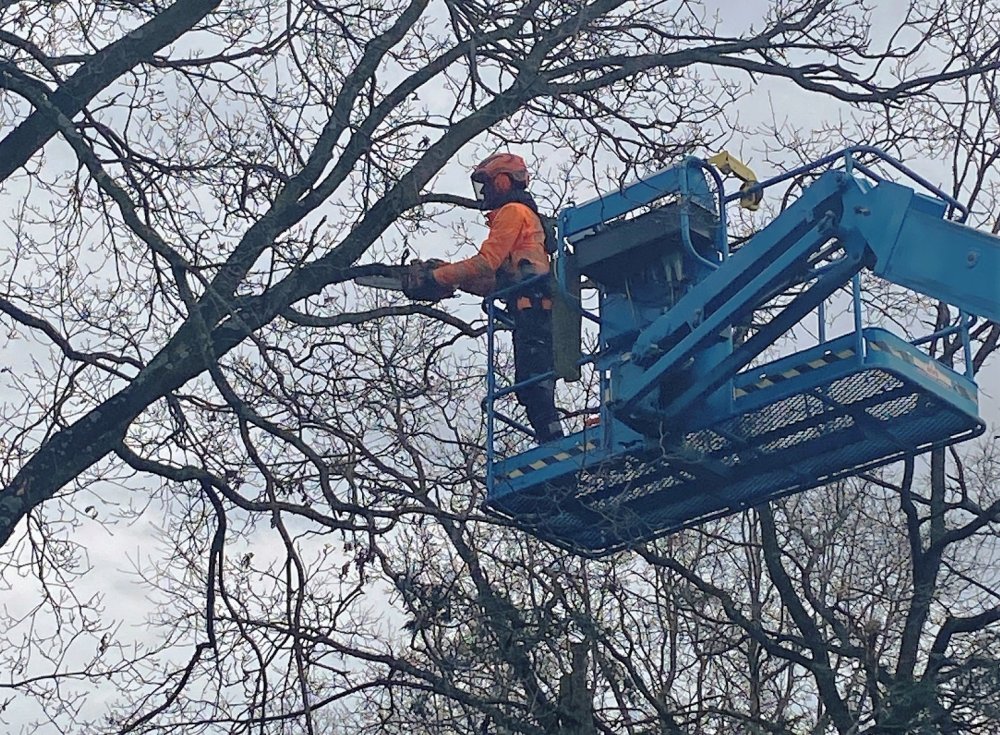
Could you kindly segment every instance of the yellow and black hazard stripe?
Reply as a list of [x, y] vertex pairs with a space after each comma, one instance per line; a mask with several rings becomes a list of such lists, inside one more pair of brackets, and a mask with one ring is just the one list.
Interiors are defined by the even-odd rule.
[[558, 463], [583, 454], [597, 447], [596, 443], [588, 441], [579, 444], [571, 448], [558, 451], [549, 456], [540, 458], [520, 467], [511, 470], [500, 477], [507, 479], [516, 479], [534, 471], [540, 470]]
[[835, 351], [826, 351], [817, 358], [783, 370], [779, 372], [762, 374], [754, 383], [735, 388], [734, 397], [739, 398], [772, 386], [792, 378], [800, 376], [842, 360], [853, 357], [856, 353], [853, 347]]
[[869, 345], [871, 349], [888, 353], [908, 363], [938, 383], [957, 392], [970, 401], [975, 401], [976, 397], [966, 384], [956, 379], [956, 375], [951, 369], [929, 356], [917, 355], [910, 351], [899, 348], [889, 343], [876, 340], [870, 340]]

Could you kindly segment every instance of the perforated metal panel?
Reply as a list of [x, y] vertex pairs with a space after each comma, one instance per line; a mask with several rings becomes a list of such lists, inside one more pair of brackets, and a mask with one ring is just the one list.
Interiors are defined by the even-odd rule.
[[[531, 482], [531, 467], [505, 462], [488, 508], [512, 518], [532, 532], [579, 553], [602, 554], [887, 463], [907, 455], [977, 436], [985, 428], [975, 409], [975, 386], [893, 337], [890, 341], [880, 333], [882, 348], [872, 350], [864, 363], [853, 352], [808, 374], [796, 372], [794, 387], [761, 377], [769, 385], [742, 392], [753, 408], [738, 411], [729, 418], [689, 432], [664, 446], [610, 456], [591, 450], [577, 450], [585, 459], [574, 471]], [[551, 472], [552, 464], [532, 456], [535, 468]]]

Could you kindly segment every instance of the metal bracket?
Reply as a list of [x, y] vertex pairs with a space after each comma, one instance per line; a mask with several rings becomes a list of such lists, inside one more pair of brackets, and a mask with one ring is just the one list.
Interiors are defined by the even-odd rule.
[[707, 159], [708, 163], [714, 166], [723, 174], [735, 176], [743, 182], [739, 190], [744, 194], [740, 200], [740, 207], [755, 212], [759, 207], [763, 198], [763, 190], [758, 187], [759, 183], [755, 173], [744, 163], [724, 150]]

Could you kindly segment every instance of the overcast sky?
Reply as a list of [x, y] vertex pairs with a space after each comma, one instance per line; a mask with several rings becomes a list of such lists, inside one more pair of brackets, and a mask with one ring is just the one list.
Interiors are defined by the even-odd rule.
[[[109, 610], [124, 621], [120, 637], [141, 639], [148, 635], [143, 621], [149, 609], [143, 588], [137, 585], [130, 571], [134, 559], [145, 565], [170, 553], [154, 533], [161, 508], [153, 503], [144, 519], [135, 524], [104, 526], [95, 521], [84, 521], [74, 537], [87, 546], [90, 561], [97, 573], [83, 577], [78, 586], [82, 597], [103, 593]], [[771, 121], [772, 112], [786, 116], [791, 124], [806, 130], [850, 112], [846, 107], [820, 95], [807, 93], [784, 81], [768, 81], [755, 88], [753, 95], [740, 105], [739, 118], [748, 127]], [[9, 406], [19, 398], [9, 376], [29, 369], [33, 360], [45, 360], [50, 348], [33, 336], [15, 341], [0, 357], [0, 366], [11, 370], [0, 378], [0, 402]], [[739, 33], [752, 23], [760, 27], [760, 11], [765, 2], [719, 3], [724, 31]], [[754, 161], [771, 141], [735, 137], [729, 148], [744, 157], [762, 178], [778, 173]], [[15, 586], [3, 598], [10, 612], [26, 609], [36, 602], [35, 586], [11, 579], [9, 574], [4, 578]], [[440, 178], [435, 189], [466, 195], [471, 195], [465, 166], [453, 165]], [[985, 377], [987, 395], [982, 398], [983, 413], [994, 422], [1000, 419], [1000, 405], [996, 399], [1000, 376], [995, 363]], [[106, 518], [114, 503], [128, 501], [131, 492], [109, 487], [102, 498], [94, 497], [92, 503], [99, 520]], [[0, 194], [0, 212], [10, 218], [12, 202], [24, 193], [24, 181], [16, 180]], [[444, 238], [421, 246], [421, 257], [454, 255], [455, 244]], [[46, 155], [54, 165], [70, 160], [67, 147], [55, 139], [46, 146]], [[943, 180], [943, 170], [934, 162], [912, 160], [907, 163], [933, 179]], [[477, 214], [456, 212], [449, 216], [470, 222], [470, 234], [477, 238], [486, 234]], [[905, 7], [905, 2], [877, 2], [876, 17], [892, 18]], [[454, 307], [471, 318], [478, 310], [478, 301], [469, 297], [454, 302]], [[254, 543], [230, 538], [230, 557]], [[26, 710], [4, 714], [24, 723], [33, 714]], [[131, 499], [141, 505], [145, 500], [141, 488], [134, 488]], [[100, 703], [97, 697], [87, 707], [97, 712]], [[582, 200], [595, 192], [580, 192]], [[266, 553], [263, 546], [255, 546], [257, 553]], [[9, 248], [13, 238], [8, 234], [5, 239]], [[66, 664], [71, 666], [74, 662], [72, 654]], [[262, 533], [269, 543], [271, 533]], [[471, 256], [472, 248], [462, 254]], [[6, 272], [0, 263], [0, 274]]]

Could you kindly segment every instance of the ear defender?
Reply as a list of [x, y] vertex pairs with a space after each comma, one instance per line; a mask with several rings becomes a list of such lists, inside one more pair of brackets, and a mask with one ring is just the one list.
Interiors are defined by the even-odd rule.
[[493, 188], [500, 194], [505, 194], [511, 191], [512, 185], [511, 177], [505, 173], [500, 173], [495, 176], [493, 180]]

